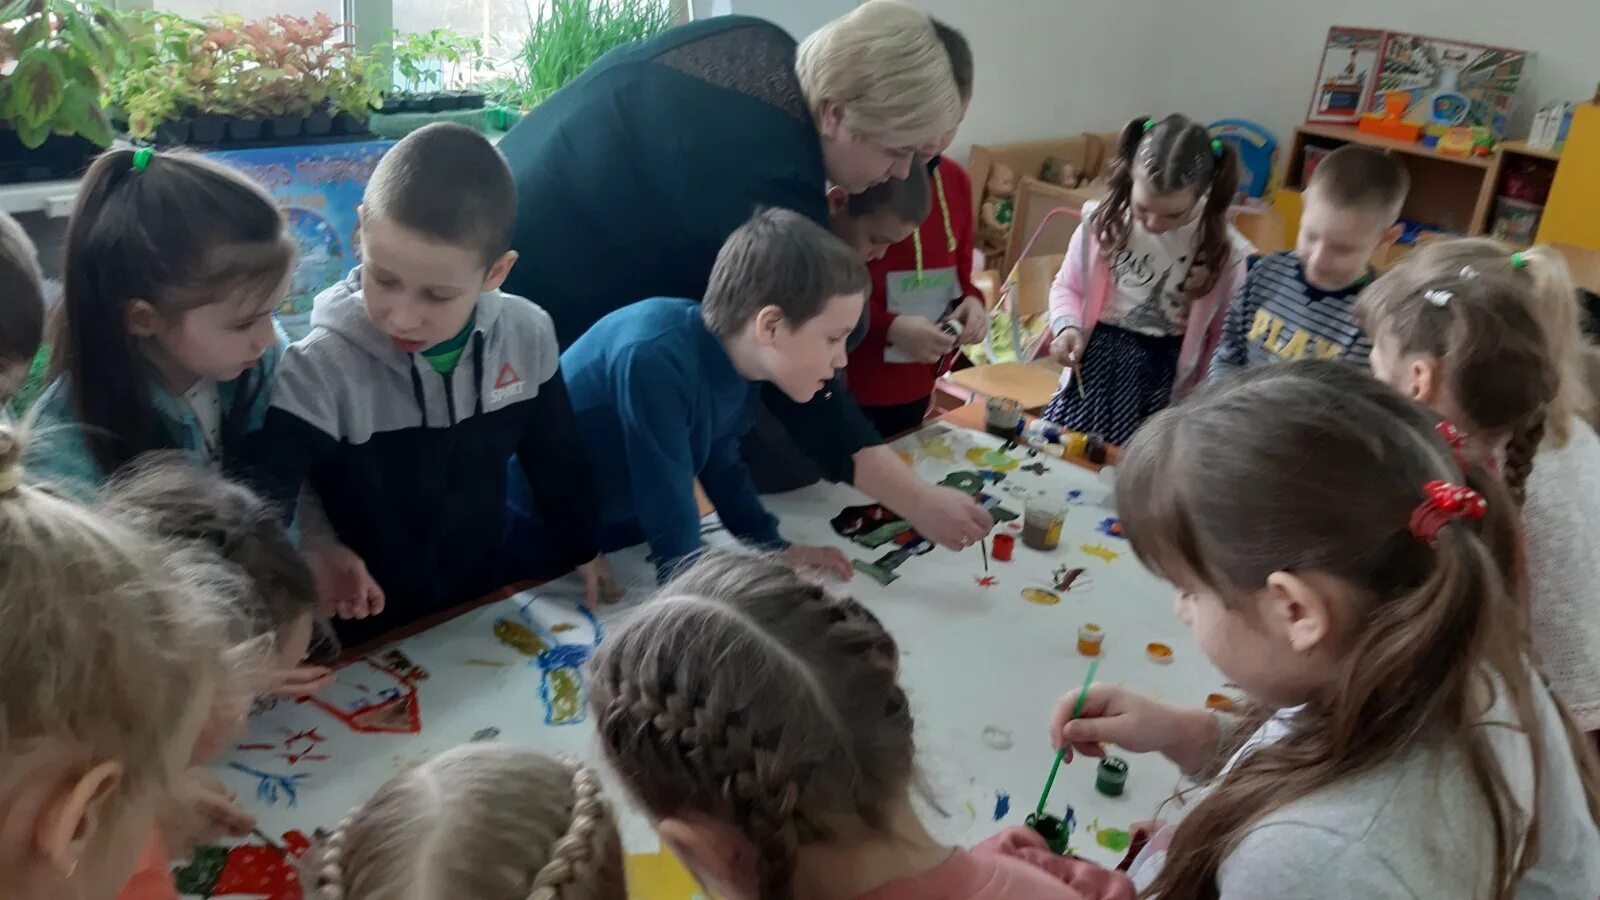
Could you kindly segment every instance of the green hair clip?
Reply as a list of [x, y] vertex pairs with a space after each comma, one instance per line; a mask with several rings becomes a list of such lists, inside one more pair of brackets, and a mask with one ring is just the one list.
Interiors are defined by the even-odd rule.
[[142, 172], [146, 170], [155, 153], [154, 147], [144, 147], [137, 150], [134, 154], [132, 167], [134, 172]]
[[1511, 264], [1513, 271], [1520, 271], [1526, 267], [1526, 260], [1524, 254], [1520, 251], [1511, 254]]
[[1149, 119], [1147, 118], [1143, 125], [1143, 132], [1147, 133], [1155, 127], [1156, 123], [1153, 119]]
[[1219, 139], [1213, 139], [1211, 143], [1211, 148], [1213, 151], [1214, 155], [1220, 157], [1223, 152], [1223, 142]]

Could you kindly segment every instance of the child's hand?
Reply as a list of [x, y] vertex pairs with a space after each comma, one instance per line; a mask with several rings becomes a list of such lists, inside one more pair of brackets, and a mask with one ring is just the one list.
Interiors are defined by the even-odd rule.
[[894, 319], [887, 331], [888, 343], [918, 362], [931, 363], [936, 362], [955, 348], [956, 340], [934, 323], [917, 315], [901, 315]]
[[962, 345], [971, 345], [983, 341], [988, 335], [990, 324], [987, 309], [978, 298], [966, 297], [952, 314], [950, 318], [962, 325], [962, 330], [957, 340]]
[[381, 613], [385, 607], [385, 594], [369, 573], [362, 559], [347, 547], [336, 541], [323, 541], [314, 544], [306, 550], [306, 557], [315, 579], [324, 613], [342, 619], [362, 619]]
[[938, 545], [955, 551], [977, 544], [993, 527], [993, 517], [972, 496], [953, 488], [930, 485], [925, 485], [916, 503], [903, 516], [921, 536]]
[[841, 580], [848, 581], [853, 578], [854, 570], [850, 561], [843, 552], [835, 548], [811, 546], [791, 545], [784, 553], [785, 560], [789, 566], [798, 570], [814, 570], [835, 576]]
[[1106, 744], [1113, 744], [1131, 752], [1159, 752], [1175, 762], [1184, 772], [1194, 772], [1202, 767], [1216, 747], [1219, 736], [1215, 720], [1207, 711], [1177, 708], [1116, 686], [1096, 683], [1089, 688], [1081, 713], [1073, 717], [1081, 691], [1076, 689], [1063, 696], [1053, 711], [1050, 732], [1052, 747], [1066, 750], [1067, 760], [1076, 751], [1092, 757], [1104, 757]]
[[616, 603], [622, 595], [615, 585], [613, 573], [602, 553], [589, 562], [579, 566], [578, 570], [583, 579], [585, 591], [584, 601], [587, 608], [591, 610], [597, 609], [601, 603]]
[[333, 670], [323, 666], [302, 665], [290, 670], [286, 678], [272, 693], [276, 696], [288, 698], [297, 698], [310, 697], [328, 685], [333, 679]]
[[235, 794], [203, 768], [193, 767], [180, 776], [169, 801], [158, 821], [168, 851], [176, 857], [187, 857], [199, 846], [216, 843], [223, 837], [239, 838], [250, 834], [257, 822], [235, 802]]
[[1056, 363], [1065, 367], [1075, 367], [1079, 362], [1083, 348], [1083, 334], [1081, 330], [1075, 327], [1068, 327], [1054, 337], [1051, 343], [1051, 357]]

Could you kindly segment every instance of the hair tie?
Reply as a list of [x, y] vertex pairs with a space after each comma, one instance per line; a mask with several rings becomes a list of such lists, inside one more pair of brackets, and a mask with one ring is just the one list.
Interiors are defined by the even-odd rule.
[[1464, 474], [1470, 466], [1470, 461], [1467, 457], [1464, 448], [1464, 437], [1454, 425], [1447, 421], [1441, 420], [1436, 426], [1437, 433], [1450, 449], [1455, 462], [1458, 467]]
[[1433, 306], [1440, 308], [1447, 306], [1454, 297], [1453, 292], [1445, 289], [1431, 289], [1424, 292], [1424, 299]]
[[143, 147], [135, 151], [132, 162], [132, 168], [134, 172], [144, 172], [148, 167], [151, 160], [155, 154], [155, 149], [152, 147]]
[[1213, 152], [1216, 157], [1220, 158], [1223, 153], [1223, 142], [1219, 139], [1212, 139], [1211, 146]]
[[1511, 254], [1511, 264], [1513, 271], [1520, 271], [1526, 267], [1526, 259], [1523, 252], [1518, 251]]
[[1143, 132], [1147, 133], [1155, 127], [1156, 123], [1154, 120], [1147, 118], [1143, 125]]
[[1468, 487], [1437, 480], [1427, 482], [1424, 486], [1425, 498], [1412, 513], [1409, 524], [1412, 534], [1423, 541], [1430, 547], [1437, 547], [1437, 533], [1444, 525], [1459, 519], [1480, 520], [1486, 514], [1486, 501], [1480, 494]]

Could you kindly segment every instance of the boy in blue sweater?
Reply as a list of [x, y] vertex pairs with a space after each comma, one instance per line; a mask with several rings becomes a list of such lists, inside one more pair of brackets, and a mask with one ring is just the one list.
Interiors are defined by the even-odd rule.
[[790, 210], [762, 210], [729, 237], [717, 257], [703, 301], [651, 298], [611, 313], [594, 325], [563, 354], [562, 363], [578, 424], [597, 471], [616, 474], [599, 480], [601, 548], [610, 550], [644, 541], [650, 545], [659, 575], [666, 576], [701, 550], [700, 521], [693, 485], [696, 476], [729, 532], [751, 546], [782, 551], [793, 566], [824, 570], [847, 580], [853, 572], [848, 558], [837, 549], [789, 545], [779, 536], [776, 519], [763, 507], [739, 452], [740, 442], [754, 421], [762, 382], [769, 382], [797, 403], [809, 401], [846, 364], [846, 341], [859, 320], [870, 281], [859, 255], [812, 221]]

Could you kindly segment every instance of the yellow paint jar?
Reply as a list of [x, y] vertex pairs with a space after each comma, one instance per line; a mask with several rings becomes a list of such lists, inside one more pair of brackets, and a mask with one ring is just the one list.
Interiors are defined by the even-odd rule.
[[1077, 645], [1078, 651], [1083, 655], [1093, 657], [1100, 655], [1105, 634], [1101, 627], [1093, 623], [1086, 623], [1080, 627]]

